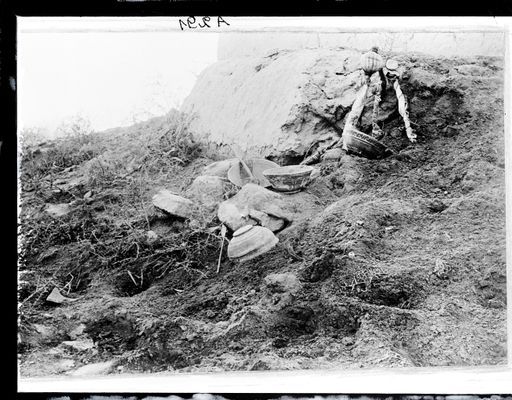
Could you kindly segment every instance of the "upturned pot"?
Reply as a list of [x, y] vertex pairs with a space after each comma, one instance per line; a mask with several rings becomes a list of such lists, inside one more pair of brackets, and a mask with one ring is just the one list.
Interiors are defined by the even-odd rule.
[[279, 240], [270, 229], [260, 226], [246, 225], [235, 231], [229, 244], [227, 252], [229, 258], [239, 261], [246, 261], [252, 259], [269, 251], [277, 244]]
[[268, 180], [276, 191], [287, 193], [295, 193], [299, 191], [309, 183], [311, 175], [314, 169], [313, 167], [305, 165], [292, 165], [270, 169], [263, 171], [263, 174]]

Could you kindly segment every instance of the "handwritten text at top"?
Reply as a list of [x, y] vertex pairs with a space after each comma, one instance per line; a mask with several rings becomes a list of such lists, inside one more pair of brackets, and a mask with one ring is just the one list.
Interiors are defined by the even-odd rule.
[[231, 25], [220, 16], [211, 18], [208, 16], [197, 18], [193, 16], [189, 16], [185, 21], [180, 18], [179, 20], [180, 30], [188, 29], [220, 27], [224, 24], [227, 26]]

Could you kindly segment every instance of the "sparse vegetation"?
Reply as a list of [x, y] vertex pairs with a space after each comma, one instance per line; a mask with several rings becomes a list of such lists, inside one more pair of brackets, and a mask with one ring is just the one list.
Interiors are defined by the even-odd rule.
[[[219, 236], [205, 228], [212, 226], [211, 216], [201, 216], [192, 224], [182, 224], [180, 230], [150, 243], [145, 233], [151, 229], [152, 221], [162, 219], [148, 203], [153, 184], [166, 174], [173, 174], [200, 154], [200, 149], [187, 131], [187, 118], [177, 113], [171, 113], [167, 117], [136, 125], [129, 137], [120, 138], [115, 135], [85, 134], [73, 128], [70, 134], [42, 148], [24, 147], [21, 174], [22, 190], [34, 193], [29, 197], [26, 192], [23, 196], [20, 230], [22, 242], [20, 256], [22, 270], [36, 270], [40, 278], [33, 292], [20, 299], [23, 311], [27, 306], [37, 306], [45, 294], [55, 285], [70, 295], [86, 288], [92, 272], [107, 268], [110, 274], [114, 273], [119, 291], [126, 295], [132, 295], [145, 288], [156, 278], [161, 278], [171, 271], [182, 270], [198, 278], [206, 275], [216, 258]], [[39, 210], [48, 201], [57, 202], [72, 199], [73, 209], [69, 214], [56, 219]], [[59, 188], [58, 182], [68, 167], [81, 168], [80, 174], [83, 179], [78, 184]], [[84, 200], [84, 193], [94, 191], [94, 201]], [[66, 252], [67, 256], [54, 263], [57, 252]], [[148, 123], [153, 129], [144, 129]], [[209, 254], [216, 255], [210, 260]]]

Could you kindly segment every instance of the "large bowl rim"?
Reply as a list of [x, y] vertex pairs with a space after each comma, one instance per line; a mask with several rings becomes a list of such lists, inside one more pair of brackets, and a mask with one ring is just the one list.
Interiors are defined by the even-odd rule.
[[355, 129], [352, 129], [347, 132], [347, 136], [350, 136], [356, 139], [360, 139], [356, 135], [352, 134], [355, 133], [363, 136], [363, 138], [361, 139], [367, 140], [370, 145], [377, 147], [381, 147], [385, 149], [389, 149], [388, 148], [385, 144], [371, 136], [365, 133]]
[[[267, 175], [276, 176], [281, 176], [292, 177], [306, 175], [312, 173], [314, 169], [312, 166], [302, 165], [290, 165], [286, 166], [280, 166], [282, 167], [268, 169], [263, 171], [263, 174], [268, 177]], [[296, 168], [300, 170], [288, 172], [285, 171], [293, 168]]]

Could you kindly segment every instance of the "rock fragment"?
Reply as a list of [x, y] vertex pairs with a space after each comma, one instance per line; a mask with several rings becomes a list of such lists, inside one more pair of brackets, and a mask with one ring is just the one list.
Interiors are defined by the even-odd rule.
[[472, 64], [466, 64], [455, 67], [458, 73], [465, 75], [476, 76], [480, 76], [484, 77], [489, 75], [489, 70], [488, 68]]
[[224, 194], [227, 190], [228, 181], [218, 176], [201, 175], [194, 179], [194, 180], [186, 192], [187, 197], [193, 199], [204, 206], [209, 209], [214, 209], [218, 204], [224, 200]]
[[265, 286], [272, 292], [277, 293], [295, 293], [299, 291], [302, 285], [296, 275], [291, 273], [274, 273], [267, 275], [264, 279]]
[[73, 340], [75, 340], [83, 334], [85, 330], [86, 326], [84, 324], [80, 324], [68, 332], [68, 336]]
[[110, 373], [115, 366], [116, 360], [111, 360], [109, 361], [96, 363], [85, 365], [69, 373], [72, 376], [85, 376], [104, 375]]
[[276, 229], [276, 226], [281, 228], [280, 223], [276, 224], [275, 218], [287, 222], [294, 220], [289, 205], [280, 194], [271, 191], [255, 184], [250, 183], [243, 186], [241, 190], [236, 195], [220, 204], [217, 215], [220, 221], [227, 225], [230, 229], [234, 231], [245, 225], [251, 224], [255, 224], [255, 220], [251, 215], [264, 219], [258, 212], [263, 213], [275, 219], [266, 220], [272, 226], [265, 226], [262, 222], [262, 226]]
[[82, 340], [65, 341], [61, 343], [61, 346], [66, 349], [75, 352], [83, 352], [92, 349], [94, 346], [94, 342], [90, 339], [80, 339]]
[[60, 217], [64, 216], [70, 213], [71, 212], [71, 208], [69, 204], [65, 203], [60, 203], [62, 204], [48, 204], [46, 208], [46, 212], [52, 216], [57, 218]]
[[212, 163], [204, 167], [202, 171], [202, 175], [211, 176], [217, 176], [223, 178], [227, 178], [228, 171], [234, 164], [238, 162], [238, 158], [233, 158], [231, 159], [223, 160]]
[[192, 218], [194, 215], [194, 203], [190, 200], [172, 193], [168, 190], [163, 189], [153, 196], [152, 201], [154, 206], [159, 209], [169, 214], [183, 218]]
[[66, 303], [67, 298], [63, 296], [60, 292], [58, 288], [55, 287], [50, 294], [46, 299], [46, 301], [51, 303], [58, 304], [63, 304], [65, 301]]
[[339, 161], [343, 155], [343, 150], [340, 148], [333, 148], [335, 149], [330, 149], [325, 152], [322, 158], [323, 161], [332, 162]]
[[255, 210], [249, 210], [249, 217], [254, 220], [258, 222], [260, 225], [265, 227], [275, 232], [279, 231], [283, 229], [286, 223], [283, 219], [273, 217], [263, 212]]

